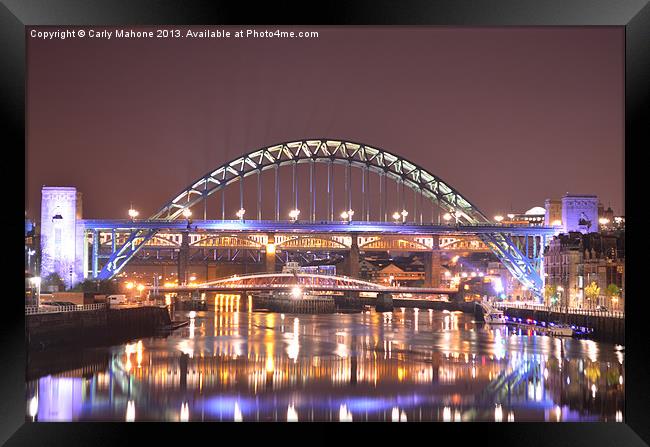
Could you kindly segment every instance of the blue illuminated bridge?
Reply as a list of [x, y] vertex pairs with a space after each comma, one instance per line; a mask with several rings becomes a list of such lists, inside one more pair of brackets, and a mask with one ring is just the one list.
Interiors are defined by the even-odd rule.
[[[439, 281], [441, 250], [491, 250], [516, 279], [541, 299], [543, 288], [543, 252], [548, 240], [560, 230], [554, 227], [513, 226], [494, 224], [473, 203], [440, 177], [400, 156], [374, 146], [342, 140], [313, 139], [288, 142], [258, 149], [210, 170], [182, 189], [148, 219], [101, 220], [77, 219], [76, 224], [84, 233], [82, 268], [84, 277], [112, 279], [131, 261], [154, 260], [167, 256], [178, 265], [180, 286], [184, 284], [188, 264], [198, 258], [216, 263], [237, 257], [259, 263], [261, 272], [276, 272], [277, 265], [288, 260], [282, 253], [335, 254], [343, 258], [346, 277], [359, 277], [360, 252], [418, 252], [425, 263], [425, 288], [437, 289]], [[238, 211], [226, 214], [227, 200], [231, 200], [229, 208], [237, 207]]]

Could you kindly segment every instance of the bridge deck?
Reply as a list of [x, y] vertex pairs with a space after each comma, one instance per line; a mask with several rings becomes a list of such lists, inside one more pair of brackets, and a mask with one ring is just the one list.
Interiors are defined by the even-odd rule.
[[[315, 222], [301, 221], [293, 222], [289, 221], [247, 220], [197, 220], [191, 221], [190, 226], [193, 231], [214, 231], [255, 233], [266, 232], [311, 233], [337, 233], [342, 234], [357, 233], [380, 234], [408, 234], [412, 235], [425, 234], [473, 234], [500, 233], [521, 236], [551, 236], [557, 234], [560, 230], [554, 227], [540, 227], [488, 224], [464, 225], [427, 223], [423, 224], [411, 223], [374, 222], [353, 221], [349, 223], [341, 221], [319, 221]], [[167, 221], [163, 220], [137, 220], [133, 221], [126, 219], [112, 220], [85, 219], [80, 221], [86, 230], [174, 230], [180, 231], [188, 229], [188, 222], [184, 220]]]

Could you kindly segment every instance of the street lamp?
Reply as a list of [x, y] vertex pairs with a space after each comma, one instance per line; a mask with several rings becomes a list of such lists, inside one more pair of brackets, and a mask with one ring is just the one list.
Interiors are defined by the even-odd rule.
[[401, 212], [402, 219], [402, 223], [405, 223], [406, 219], [406, 218], [408, 215], [409, 214], [407, 210], [403, 209]]
[[297, 221], [300, 213], [300, 210], [298, 209], [294, 209], [289, 212], [289, 216], [294, 222]]
[[191, 217], [192, 213], [190, 209], [189, 208], [185, 208], [182, 212], [182, 215], [187, 219], [189, 219]]
[[133, 220], [139, 215], [139, 212], [131, 207], [128, 211], [128, 214], [132, 221]]
[[449, 213], [445, 213], [443, 216], [443, 218], [447, 223], [452, 219], [452, 215]]
[[605, 226], [608, 224], [609, 224], [610, 220], [606, 218], [599, 218], [599, 224]]
[[393, 218], [396, 222], [396, 224], [399, 220], [401, 216], [399, 212], [394, 212], [392, 216]]
[[[558, 300], [561, 307], [561, 304], [562, 306], [564, 288], [562, 286], [558, 286], [557, 289], [557, 291], [560, 295], [560, 299]], [[568, 307], [565, 302], [565, 309]]]
[[36, 306], [40, 305], [40, 290], [41, 278], [39, 277], [32, 277], [31, 279], [30, 277], [30, 282], [36, 290]]
[[494, 220], [498, 223], [502, 222], [504, 219], [505, 218], [501, 215], [496, 215], [495, 217], [494, 215]]
[[245, 209], [241, 208], [237, 211], [236, 215], [240, 220], [244, 220], [243, 219], [245, 213]]
[[354, 211], [350, 209], [351, 210], [343, 211], [340, 216], [343, 220], [347, 220], [349, 224], [350, 221], [351, 223], [352, 217], [354, 215]]

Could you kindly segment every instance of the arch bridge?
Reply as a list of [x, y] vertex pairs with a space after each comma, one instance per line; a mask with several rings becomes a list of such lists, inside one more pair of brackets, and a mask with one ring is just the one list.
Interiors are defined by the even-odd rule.
[[297, 287], [302, 291], [341, 292], [351, 291], [356, 292], [372, 292], [430, 294], [448, 294], [457, 293], [456, 289], [424, 287], [387, 286], [346, 276], [299, 273], [277, 273], [263, 273], [244, 275], [236, 275], [196, 285], [189, 285], [178, 287], [159, 287], [155, 290], [162, 292], [199, 292], [214, 291], [218, 292], [237, 291], [291, 291]]
[[[547, 238], [557, 233], [556, 228], [511, 226], [494, 224], [473, 204], [447, 182], [417, 164], [378, 147], [344, 140], [306, 139], [264, 147], [239, 157], [206, 173], [184, 188], [146, 220], [82, 220], [91, 249], [91, 276], [98, 279], [109, 279], [115, 276], [140, 252], [152, 247], [178, 250], [179, 274], [187, 262], [190, 247], [205, 249], [224, 248], [257, 252], [266, 259], [267, 270], [271, 270], [277, 251], [304, 250], [339, 251], [347, 253], [350, 276], [354, 276], [360, 251], [422, 251], [432, 254], [432, 266], [439, 260], [440, 238], [456, 239], [457, 249], [473, 248], [457, 243], [462, 240], [473, 240], [475, 250], [491, 250], [516, 279], [540, 298], [543, 287], [542, 257]], [[226, 191], [229, 186], [239, 186], [239, 220], [226, 220]], [[208, 202], [221, 194], [221, 219], [208, 219]], [[291, 171], [291, 195], [281, 194], [281, 182], [290, 176], [280, 176], [280, 168]], [[288, 205], [292, 208], [291, 219], [280, 219], [280, 209]], [[271, 213], [264, 211], [269, 202], [263, 196], [273, 190]], [[245, 183], [253, 179], [254, 194], [245, 194]], [[345, 212], [335, 217], [335, 202]], [[325, 168], [324, 179], [320, 175], [317, 166]], [[352, 187], [353, 171], [357, 177], [357, 185]], [[264, 188], [270, 173], [272, 186]], [[106, 259], [101, 267], [99, 259]]]

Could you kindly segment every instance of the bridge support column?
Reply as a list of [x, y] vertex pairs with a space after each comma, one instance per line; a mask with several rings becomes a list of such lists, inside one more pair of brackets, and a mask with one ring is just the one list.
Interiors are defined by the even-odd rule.
[[391, 293], [382, 292], [377, 293], [376, 310], [379, 312], [391, 312], [393, 309], [393, 299]]
[[425, 287], [440, 287], [441, 263], [439, 245], [439, 238], [435, 235], [433, 238], [433, 249], [431, 252], [425, 253], [424, 259], [425, 281]]
[[178, 277], [179, 285], [183, 285], [187, 284], [187, 273], [189, 261], [189, 231], [183, 231], [181, 238], [181, 247], [179, 252], [178, 263]]
[[92, 247], [92, 277], [93, 279], [97, 278], [98, 272], [98, 262], [99, 240], [99, 230], [93, 230], [92, 236], [93, 240]]
[[348, 255], [346, 264], [347, 270], [347, 275], [352, 278], [359, 278], [359, 249], [357, 235], [352, 233], [352, 240], [350, 250]]
[[276, 266], [276, 253], [275, 238], [273, 234], [269, 234], [268, 237], [265, 253], [265, 272], [275, 272]]

